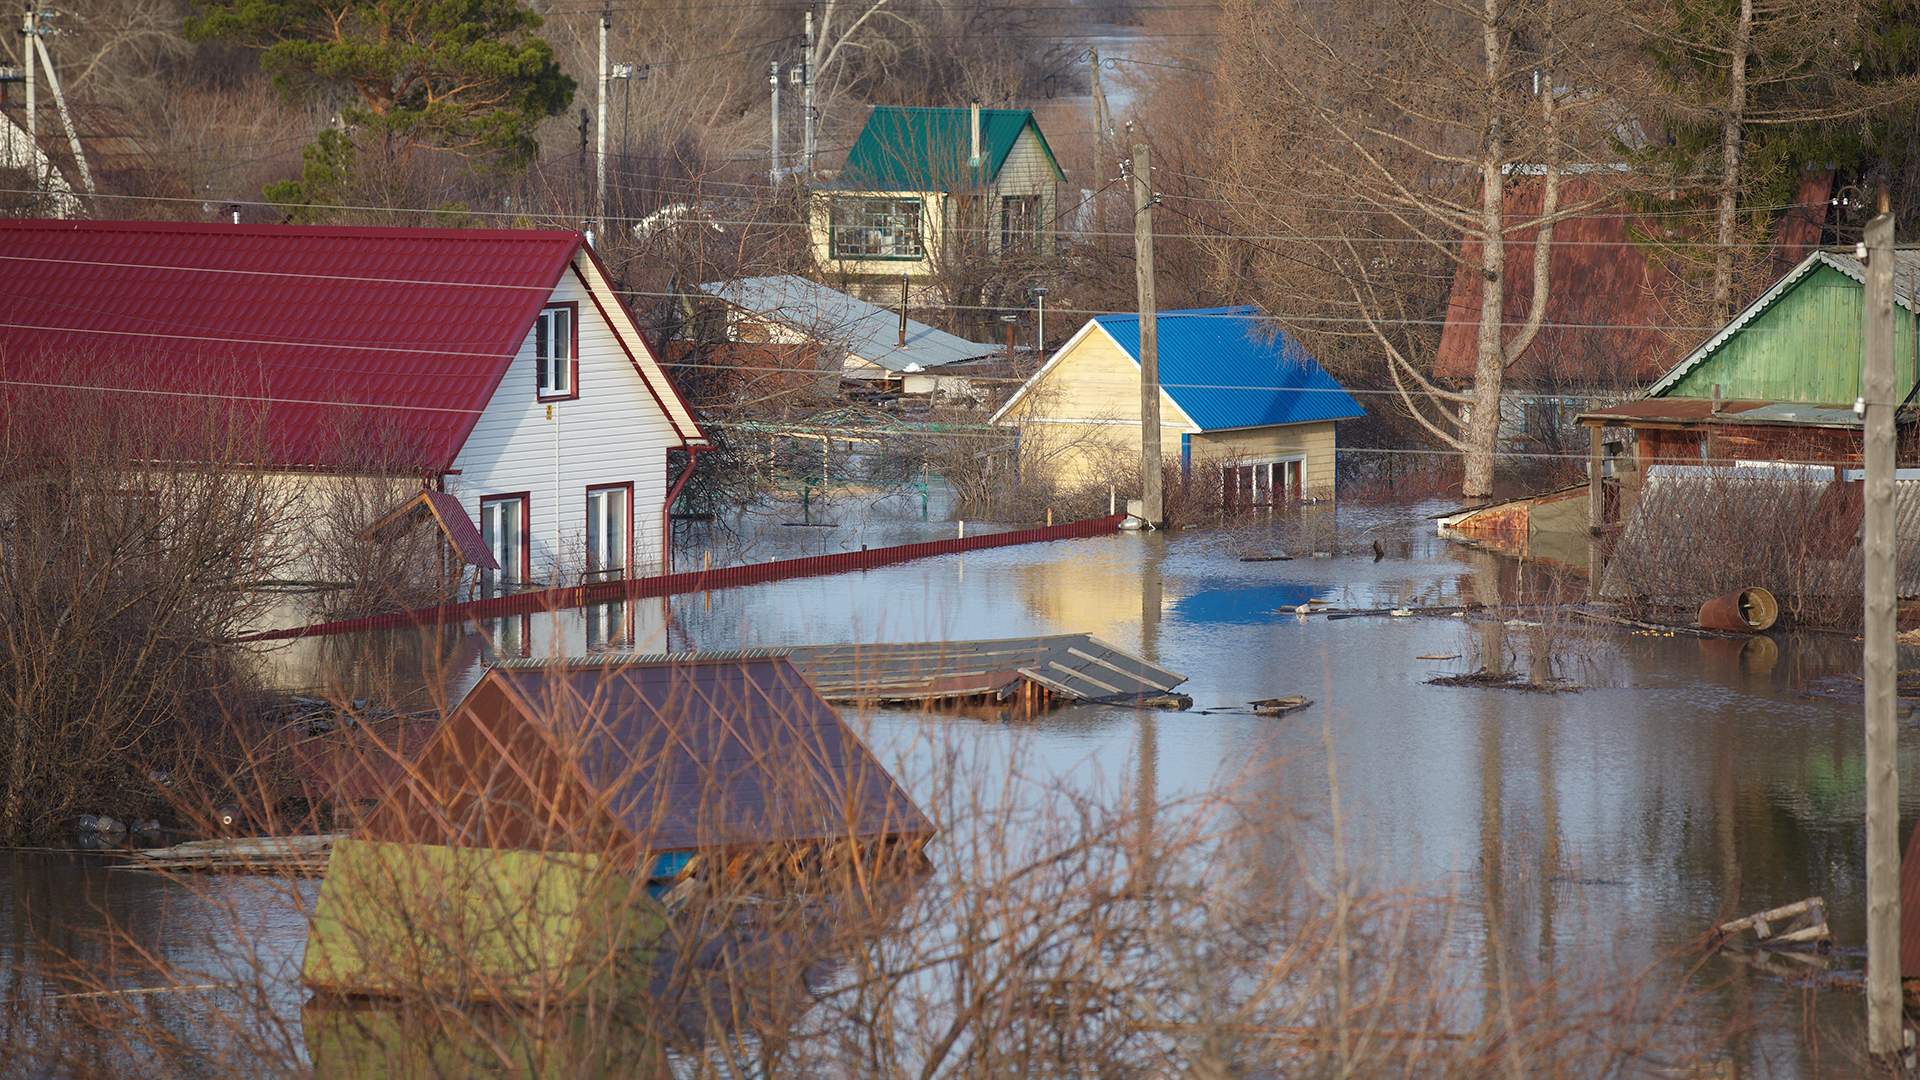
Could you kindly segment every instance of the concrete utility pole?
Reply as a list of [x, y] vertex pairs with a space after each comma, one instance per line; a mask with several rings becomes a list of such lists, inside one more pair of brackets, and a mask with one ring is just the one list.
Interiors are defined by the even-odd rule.
[[1136, 275], [1140, 311], [1139, 328], [1142, 451], [1141, 456], [1143, 517], [1150, 526], [1159, 526], [1163, 521], [1160, 413], [1160, 390], [1157, 359], [1157, 318], [1154, 294], [1154, 253], [1152, 223], [1153, 196], [1148, 146], [1139, 142], [1133, 147], [1132, 172], [1135, 218]]
[[[1094, 190], [1098, 192], [1104, 183], [1106, 150], [1112, 135], [1111, 120], [1101, 80], [1101, 61], [1097, 48], [1089, 48], [1091, 90], [1095, 125], [1093, 144], [1094, 168], [1092, 179]], [[1105, 215], [1101, 211], [1102, 201], [1097, 193], [1094, 198], [1093, 212], [1095, 232], [1104, 232]]]
[[813, 62], [814, 41], [814, 12], [810, 4], [805, 14], [805, 24], [802, 68], [803, 116], [803, 128], [802, 167], [804, 175], [811, 176], [814, 170], [816, 145], [815, 88], [815, 66]]
[[781, 71], [779, 61], [771, 61], [769, 67], [769, 79], [771, 95], [771, 129], [769, 178], [771, 184], [778, 186], [781, 174], [781, 160], [780, 93]]
[[1877, 216], [1864, 229], [1867, 264], [1863, 326], [1864, 347], [1862, 389], [1865, 436], [1864, 609], [1863, 640], [1865, 682], [1867, 895], [1867, 988], [1869, 1053], [1885, 1061], [1903, 1052], [1900, 926], [1900, 867], [1897, 764], [1895, 631], [1896, 627], [1895, 464], [1893, 337], [1894, 223], [1883, 188]]
[[38, 159], [35, 51], [33, 47], [38, 35], [38, 18], [36, 6], [31, 1], [26, 5], [22, 28], [23, 42], [22, 52], [25, 71], [25, 104], [26, 124], [29, 146], [29, 167], [33, 173], [33, 189], [36, 194], [40, 191], [43, 180]]
[[598, 102], [596, 116], [596, 194], [597, 200], [596, 231], [601, 243], [605, 243], [608, 200], [607, 191], [607, 116], [609, 85], [608, 39], [612, 23], [611, 4], [609, 0], [603, 8], [599, 30], [598, 75]]

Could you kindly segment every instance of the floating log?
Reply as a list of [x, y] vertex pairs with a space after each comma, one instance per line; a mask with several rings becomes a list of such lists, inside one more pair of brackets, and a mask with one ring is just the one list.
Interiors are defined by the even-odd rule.
[[1313, 703], [1310, 699], [1298, 695], [1258, 700], [1248, 703], [1256, 715], [1278, 716], [1307, 707]]
[[1722, 941], [1750, 930], [1754, 933], [1754, 943], [1764, 948], [1783, 948], [1809, 945], [1828, 948], [1831, 936], [1824, 899], [1816, 896], [1720, 924], [1715, 931], [1715, 938]]
[[127, 861], [118, 868], [154, 871], [185, 870], [218, 871], [288, 871], [319, 873], [324, 870], [331, 845], [346, 833], [331, 833], [280, 837], [250, 837], [193, 841], [169, 847], [126, 852]]

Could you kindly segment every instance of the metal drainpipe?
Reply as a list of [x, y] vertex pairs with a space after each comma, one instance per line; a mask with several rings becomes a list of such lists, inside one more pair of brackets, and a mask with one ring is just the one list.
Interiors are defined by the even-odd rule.
[[663, 535], [662, 544], [662, 562], [660, 572], [662, 576], [671, 573], [672, 536], [671, 529], [671, 516], [672, 508], [679, 495], [692, 476], [697, 465], [697, 455], [707, 448], [703, 447], [686, 446], [688, 459], [686, 467], [670, 488], [665, 499], [662, 512]]

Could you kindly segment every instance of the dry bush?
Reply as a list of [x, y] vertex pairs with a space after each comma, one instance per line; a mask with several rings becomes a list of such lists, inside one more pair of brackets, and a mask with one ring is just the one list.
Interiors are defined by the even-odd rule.
[[149, 774], [183, 768], [222, 736], [222, 700], [244, 697], [250, 681], [241, 659], [226, 643], [273, 600], [266, 587], [292, 563], [296, 553], [282, 538], [290, 497], [270, 476], [249, 467], [267, 444], [258, 421], [210, 398], [181, 398], [160, 409], [151, 400], [105, 401], [103, 392], [76, 390], [9, 395], [0, 445], [0, 738], [5, 747], [5, 777], [0, 786], [0, 838], [47, 840], [73, 812], [106, 810], [120, 817], [148, 814], [163, 794]]
[[1781, 618], [1805, 625], [1846, 627], [1859, 621], [1862, 599], [1858, 541], [1862, 512], [1859, 485], [1809, 479], [1805, 475], [1774, 468], [1702, 467], [1685, 475], [1649, 478], [1607, 561], [1600, 597], [1623, 603], [1629, 611], [1657, 615], [1694, 609], [1707, 599], [1750, 586], [1766, 587], [1781, 601]]

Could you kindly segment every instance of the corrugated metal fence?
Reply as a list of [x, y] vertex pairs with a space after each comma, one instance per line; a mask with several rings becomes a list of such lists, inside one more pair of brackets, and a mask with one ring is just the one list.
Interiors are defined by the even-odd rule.
[[1116, 531], [1125, 514], [1051, 526], [806, 557], [534, 591], [246, 635], [240, 641], [278, 640], [564, 609], [608, 601], [666, 596], [876, 568], [923, 558], [1039, 542], [1092, 537]]

